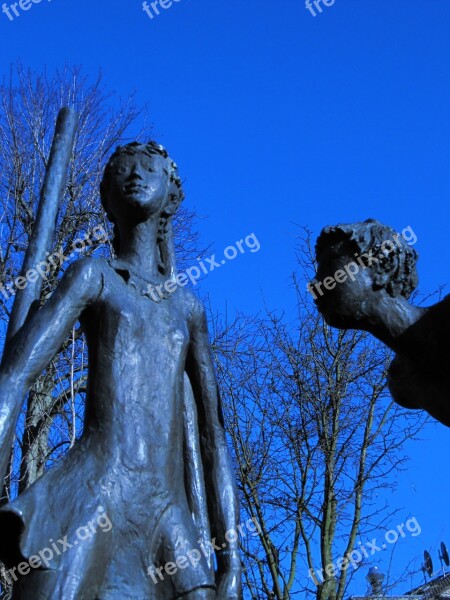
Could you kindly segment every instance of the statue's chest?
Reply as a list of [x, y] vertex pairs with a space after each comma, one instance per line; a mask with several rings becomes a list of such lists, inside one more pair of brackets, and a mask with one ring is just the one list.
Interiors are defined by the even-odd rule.
[[174, 357], [179, 354], [183, 354], [189, 341], [189, 334], [184, 311], [175, 297], [169, 298], [156, 302], [140, 294], [126, 286], [111, 290], [105, 297], [101, 312], [101, 326], [104, 337], [116, 346], [126, 347], [130, 353], [138, 348], [140, 355], [163, 355], [168, 352]]

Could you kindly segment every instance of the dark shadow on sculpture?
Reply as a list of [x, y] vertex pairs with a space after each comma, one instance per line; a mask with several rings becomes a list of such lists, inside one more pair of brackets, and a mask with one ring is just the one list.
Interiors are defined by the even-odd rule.
[[416, 268], [417, 253], [398, 233], [375, 220], [371, 219], [364, 222], [324, 228], [317, 241], [316, 248], [317, 271], [315, 278], [308, 287], [319, 310], [328, 324], [341, 329], [358, 329], [368, 331], [397, 353], [388, 371], [388, 385], [394, 399], [402, 406], [413, 409], [424, 409], [441, 422], [450, 427], [450, 373], [449, 369], [450, 307], [450, 295], [431, 307], [423, 308], [409, 304], [408, 299], [418, 284]]
[[[21, 403], [30, 386], [55, 355], [77, 319], [85, 331], [89, 353], [89, 376], [83, 436], [66, 457], [10, 504], [0, 509], [0, 557], [10, 569], [63, 539], [73, 544], [54, 556], [49, 564], [34, 568], [14, 585], [14, 598], [24, 600], [122, 600], [126, 598], [137, 600], [241, 598], [238, 541], [229, 541], [226, 532], [238, 529], [238, 507], [210, 350], [204, 309], [195, 295], [176, 284], [176, 274], [170, 222], [183, 197], [176, 166], [161, 146], [151, 144], [130, 144], [117, 150], [106, 168], [101, 190], [102, 204], [115, 227], [116, 260], [86, 258], [71, 264], [50, 300], [20, 328], [11, 341], [0, 370], [0, 417], [1, 467], [4, 475]], [[217, 573], [205, 551], [195, 562], [182, 559], [203, 542], [209, 550], [210, 535], [223, 550], [216, 551]], [[77, 531], [98, 519], [99, 514], [107, 515], [112, 527], [80, 541]], [[169, 279], [174, 289], [163, 300], [148, 294], [148, 287], [162, 285]], [[164, 569], [168, 562], [178, 566], [170, 576]]]

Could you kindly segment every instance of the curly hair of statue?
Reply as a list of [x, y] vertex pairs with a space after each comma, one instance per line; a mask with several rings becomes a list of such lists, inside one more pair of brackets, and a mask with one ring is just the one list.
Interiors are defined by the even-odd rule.
[[[400, 295], [408, 299], [418, 284], [418, 278], [416, 266], [418, 255], [415, 249], [408, 245], [402, 237], [391, 228], [384, 225], [375, 219], [370, 219], [354, 224], [340, 224], [324, 228], [318, 238], [316, 244], [316, 255], [320, 254], [322, 250], [326, 251], [333, 242], [345, 241], [353, 245], [358, 254], [362, 255], [371, 251], [371, 256], [375, 257], [375, 266], [371, 267], [374, 274], [373, 280], [375, 289], [384, 289], [393, 297]], [[383, 249], [387, 242], [391, 242], [391, 249], [385, 253]], [[371, 266], [371, 262], [367, 261], [366, 266]]]

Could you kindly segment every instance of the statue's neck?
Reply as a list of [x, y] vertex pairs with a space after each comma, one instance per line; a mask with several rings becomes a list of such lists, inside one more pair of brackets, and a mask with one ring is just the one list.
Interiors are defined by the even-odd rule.
[[121, 223], [119, 226], [120, 238], [120, 248], [117, 258], [125, 263], [127, 263], [136, 271], [143, 273], [150, 277], [156, 277], [158, 274], [158, 255], [157, 242], [158, 224], [153, 221], [149, 221], [131, 225]]
[[415, 344], [414, 336], [415, 337], [413, 325], [419, 321], [426, 313], [427, 309], [414, 306], [410, 304], [403, 298], [390, 298], [390, 297], [381, 302], [377, 303], [374, 313], [370, 318], [367, 330], [396, 352], [404, 353], [407, 349], [409, 344]]

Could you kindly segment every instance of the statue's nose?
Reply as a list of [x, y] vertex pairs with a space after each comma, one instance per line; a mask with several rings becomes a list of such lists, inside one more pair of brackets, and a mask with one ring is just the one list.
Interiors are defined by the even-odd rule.
[[135, 164], [130, 172], [128, 179], [131, 180], [138, 179], [142, 180], [143, 179], [141, 170], [139, 166]]

